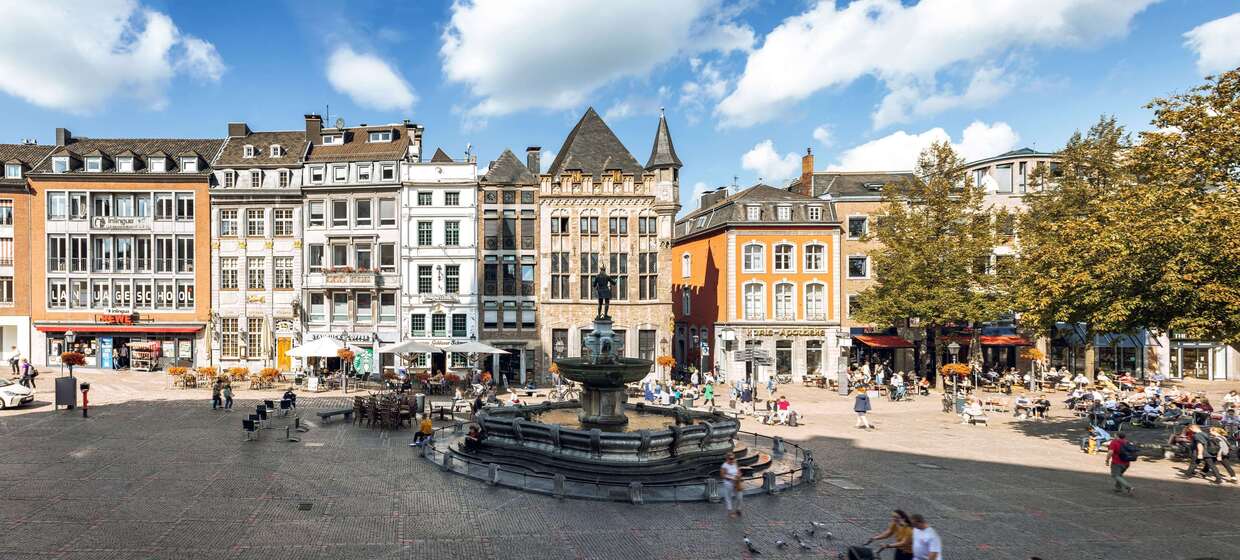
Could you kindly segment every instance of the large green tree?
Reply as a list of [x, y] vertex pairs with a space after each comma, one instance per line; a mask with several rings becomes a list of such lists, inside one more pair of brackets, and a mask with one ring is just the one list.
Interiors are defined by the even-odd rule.
[[996, 241], [993, 216], [984, 204], [984, 190], [973, 183], [965, 169], [965, 163], [946, 141], [931, 144], [920, 154], [912, 179], [884, 186], [883, 207], [876, 220], [873, 236], [882, 246], [869, 252], [873, 265], [872, 276], [878, 281], [858, 295], [856, 317], [862, 321], [885, 325], [897, 324], [915, 316], [929, 332], [932, 346], [942, 338], [936, 336], [942, 327], [951, 323], [976, 323], [993, 319], [1008, 306], [997, 290], [997, 276], [979, 272], [984, 258], [988, 260]]

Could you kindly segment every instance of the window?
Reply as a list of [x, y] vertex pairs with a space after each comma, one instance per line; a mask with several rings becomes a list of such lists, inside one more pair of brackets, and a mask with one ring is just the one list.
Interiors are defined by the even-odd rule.
[[174, 239], [170, 236], [161, 236], [155, 238], [155, 273], [169, 273], [173, 271], [174, 259]]
[[743, 272], [763, 272], [765, 267], [764, 264], [764, 247], [758, 244], [750, 244], [743, 247], [743, 261], [742, 266]]
[[744, 318], [747, 320], [765, 320], [765, 309], [764, 288], [762, 284], [755, 283], [745, 284], [743, 291], [744, 297]]
[[264, 338], [264, 319], [261, 317], [247, 317], [246, 344], [246, 354], [251, 357], [260, 357], [265, 355], [263, 342]]
[[430, 246], [432, 243], [432, 222], [428, 221], [419, 221], [417, 224], [417, 242], [418, 246]]
[[428, 294], [432, 293], [433, 282], [432, 275], [432, 267], [429, 265], [418, 265], [417, 269], [418, 275], [418, 294]]
[[325, 175], [325, 168], [322, 166], [313, 166], [309, 168], [310, 178], [310, 182], [313, 184], [319, 184], [323, 183]]
[[48, 307], [55, 309], [62, 309], [68, 306], [66, 282], [63, 280], [50, 280], [48, 287]]
[[119, 194], [114, 196], [114, 215], [122, 217], [134, 217], [134, 197], [131, 195], [123, 195]]
[[270, 145], [269, 151], [270, 157], [280, 157], [283, 153], [283, 149], [281, 145], [277, 144]]
[[239, 286], [239, 270], [238, 272], [239, 261], [239, 257], [220, 257], [220, 290], [236, 290]]
[[313, 273], [321, 272], [322, 270], [324, 258], [324, 244], [310, 244], [308, 247], [308, 270]]
[[120, 157], [116, 159], [117, 171], [123, 173], [130, 173], [134, 172], [134, 157]]
[[47, 268], [48, 272], [63, 272], [67, 270], [68, 264], [68, 248], [66, 236], [49, 236], [47, 251]]
[[628, 218], [625, 216], [613, 216], [608, 218], [609, 226], [609, 235], [618, 236], [628, 235]]
[[502, 193], [502, 199], [504, 204], [514, 204], [516, 200], [516, 196], [515, 191], [509, 190], [504, 190]]
[[868, 278], [868, 257], [864, 256], [848, 256], [848, 278]]
[[309, 321], [313, 323], [321, 323], [326, 321], [326, 299], [324, 293], [312, 293], [309, 298], [310, 302], [309, 307]]
[[533, 329], [536, 324], [536, 315], [534, 302], [527, 301], [522, 303], [521, 318], [521, 327], [525, 329]]
[[373, 269], [372, 248], [369, 243], [358, 243], [354, 248], [354, 266], [359, 271], [366, 271]]
[[53, 173], [65, 173], [69, 171], [69, 157], [64, 156], [53, 157]]
[[793, 246], [788, 244], [780, 244], [775, 246], [774, 251], [774, 270], [784, 272], [793, 271]]
[[683, 278], [690, 278], [692, 273], [691, 256], [689, 253], [683, 253], [681, 259], [681, 266], [682, 270], [681, 273]]
[[63, 192], [50, 192], [48, 196], [47, 216], [49, 220], [64, 220], [68, 218], [67, 194]]
[[0, 226], [13, 226], [13, 199], [0, 199]]
[[848, 218], [848, 237], [851, 239], [860, 239], [866, 235], [868, 228], [868, 218], [865, 216], [852, 216]]
[[595, 299], [596, 293], [593, 284], [594, 277], [598, 274], [599, 268], [599, 253], [591, 252], [581, 252], [580, 257], [579, 280], [579, 297], [582, 299]]
[[238, 210], [234, 209], [221, 209], [219, 212], [219, 236], [226, 237], [237, 236], [239, 227], [238, 216]]
[[521, 225], [521, 249], [526, 250], [533, 250], [535, 247], [535, 225], [534, 210], [527, 209], [522, 210]]
[[331, 317], [331, 322], [347, 322], [349, 319], [349, 297], [348, 293], [338, 292], [332, 294]]
[[621, 301], [627, 300], [629, 272], [628, 271], [628, 253], [618, 253], [609, 254], [609, 272], [611, 277], [616, 283], [612, 292], [613, 299]]
[[278, 180], [278, 186], [281, 188], [286, 188], [290, 186], [291, 180], [291, 172], [286, 169], [282, 169], [277, 172]]
[[191, 273], [194, 271], [195, 257], [195, 249], [194, 245], [195, 239], [191, 236], [177, 236], [176, 239], [177, 252], [176, 257], [176, 271], [179, 273]]
[[106, 236], [93, 237], [93, 249], [92, 270], [95, 272], [110, 272], [112, 263], [112, 258], [113, 238]]
[[273, 223], [273, 235], [278, 237], [293, 236], [293, 209], [283, 208], [272, 209]]
[[10, 163], [5, 165], [5, 177], [9, 179], [16, 179], [21, 178], [22, 166], [19, 164]]
[[135, 268], [137, 272], [148, 272], [151, 270], [152, 246], [152, 240], [148, 237], [137, 237], [135, 240]]
[[396, 170], [395, 165], [391, 164], [383, 164], [380, 168], [380, 179], [386, 181], [390, 181], [395, 179]]
[[444, 193], [445, 200], [444, 205], [447, 206], [460, 206], [460, 193], [455, 191], [449, 191]]
[[395, 292], [384, 292], [379, 294], [380, 304], [380, 315], [379, 319], [381, 323], [395, 323], [397, 316], [397, 300]]
[[447, 336], [446, 315], [441, 313], [431, 314], [431, 327], [432, 335], [438, 337], [443, 337]]
[[379, 226], [396, 226], [396, 203], [395, 199], [388, 198], [379, 200]]
[[639, 254], [639, 300], [657, 300], [659, 296], [657, 290], [658, 264], [657, 258], [658, 252], [643, 252]]
[[795, 315], [794, 298], [793, 294], [794, 288], [792, 284], [788, 283], [775, 284], [774, 292], [775, 318], [777, 320], [791, 321], [796, 319]]
[[251, 188], [262, 188], [263, 177], [262, 170], [255, 170], [251, 170], [249, 174], [249, 184]]
[[818, 206], [811, 206], [807, 208], [807, 215], [809, 221], [821, 221], [822, 217], [822, 207]]
[[343, 134], [327, 134], [322, 136], [322, 143], [326, 145], [339, 145], [343, 144]]
[[425, 336], [426, 330], [426, 314], [411, 314], [411, 336]]
[[821, 272], [825, 271], [825, 246], [818, 244], [805, 245], [805, 260], [804, 267], [806, 272]]
[[167, 159], [163, 157], [151, 157], [148, 162], [151, 173], [163, 173], [167, 172]]
[[331, 218], [333, 227], [349, 227], [348, 201], [343, 199], [331, 200], [332, 215]]
[[236, 179], [237, 175], [235, 171], [231, 170], [227, 170], [222, 173], [223, 181], [223, 188], [234, 188], [236, 185]]
[[[117, 237], [115, 240], [115, 260], [116, 258], [115, 270], [122, 272], [132, 272], [133, 268], [133, 239], [129, 237]], [[192, 242], [192, 238], [181, 238], [180, 241], [190, 240], [188, 251], [189, 250], [191, 258], [193, 249]]]
[[359, 164], [357, 167], [357, 180], [360, 182], [370, 182], [372, 179], [372, 173], [373, 167], [369, 164]]
[[199, 161], [197, 157], [184, 157], [180, 159], [181, 173], [197, 173]]
[[14, 296], [13, 292], [14, 288], [12, 276], [6, 276], [4, 277], [0, 277], [0, 304], [14, 304]]
[[331, 247], [331, 266], [334, 268], [339, 268], [348, 266], [348, 245], [342, 244], [333, 244]]
[[786, 206], [777, 207], [777, 219], [782, 222], [786, 222], [791, 221], [791, 208]]
[[427, 192], [417, 192], [417, 205], [422, 206], [429, 206], [433, 204], [433, 192]]
[[69, 288], [69, 307], [79, 309], [85, 309], [89, 308], [88, 295], [88, 284], [86, 280], [71, 280]]
[[133, 304], [132, 295], [132, 285], [129, 281], [113, 280], [113, 287], [114, 292], [113, 301], [115, 306], [124, 309], [131, 309]]
[[746, 206], [746, 219], [749, 221], [759, 221], [761, 218], [761, 207], [757, 206]]
[[805, 306], [806, 320], [815, 321], [821, 321], [826, 320], [825, 291], [825, 285], [818, 283], [813, 283], [805, 285]]
[[157, 220], [172, 220], [174, 216], [174, 199], [172, 193], [155, 193], [155, 214], [154, 218]]
[[551, 233], [554, 235], [565, 235], [569, 234], [569, 218], [566, 216], [556, 216], [551, 218], [550, 227]]
[[501, 222], [501, 248], [506, 249], [516, 249], [516, 232], [517, 220], [515, 210], [504, 210], [503, 214], [503, 218]]
[[194, 288], [194, 284], [192, 280], [178, 280], [176, 284], [177, 292], [177, 306], [181, 309], [193, 309], [195, 305]]
[[70, 239], [70, 248], [71, 252], [70, 265], [70, 272], [86, 272], [87, 268], [88, 248], [88, 238], [84, 236], [75, 236]]
[[348, 173], [348, 167], [345, 165], [333, 165], [332, 168], [333, 182], [342, 182], [347, 181]]
[[224, 357], [230, 357], [235, 358], [240, 356], [239, 348], [240, 344], [239, 319], [234, 317], [220, 319], [221, 347], [221, 355]]
[[569, 286], [569, 252], [553, 252], [551, 255], [551, 299], [570, 299]]
[[460, 265], [445, 265], [445, 293], [450, 294], [457, 294], [460, 290]]
[[369, 324], [374, 322], [374, 312], [372, 303], [372, 294], [368, 292], [357, 292], [354, 297], [355, 299], [355, 308], [356, 322]]
[[568, 333], [567, 329], [553, 329], [551, 339], [552, 339], [551, 350], [553, 359], [567, 357], [568, 341]]
[[460, 245], [460, 225], [459, 221], [446, 221], [444, 224], [445, 229], [444, 234], [444, 245], [453, 247]]
[[265, 236], [265, 226], [266, 222], [264, 209], [246, 209], [246, 233], [247, 237], [261, 237]]
[[369, 131], [369, 137], [368, 142], [392, 142], [392, 131]]
[[154, 303], [154, 287], [151, 280], [135, 280], [134, 285], [134, 306], [138, 309], [149, 309], [153, 307]]
[[1004, 164], [995, 166], [995, 180], [997, 184], [996, 192], [1001, 193], [1009, 193], [1013, 192], [1013, 168], [1012, 164]]
[[243, 158], [251, 158], [255, 157], [257, 151], [255, 147], [247, 144], [243, 148]]
[[1017, 181], [1018, 192], [1022, 193], [1026, 192], [1027, 184], [1027, 162], [1020, 162], [1018, 165], [1018, 174], [1016, 179]]
[[464, 314], [452, 314], [452, 337], [462, 338], [468, 336], [467, 331], [467, 316]]
[[273, 285], [274, 289], [281, 290], [293, 289], [293, 257], [273, 257], [273, 264], [274, 268]]
[[311, 227], [322, 227], [326, 224], [325, 211], [325, 203], [322, 201], [310, 201], [308, 205], [308, 225]]
[[69, 193], [68, 205], [69, 213], [68, 218], [71, 220], [86, 220], [88, 207], [87, 202], [87, 193], [77, 192]]
[[174, 285], [172, 281], [157, 281], [155, 290], [156, 294], [156, 300], [155, 305], [156, 309], [173, 309], [175, 304]]
[[682, 298], [682, 314], [687, 316], [691, 314], [691, 308], [692, 294], [690, 290], [686, 288], [682, 288], [681, 294]]
[[354, 219], [356, 227], [372, 227], [372, 199], [356, 199], [354, 202], [354, 210], [355, 212]]
[[102, 172], [102, 157], [95, 157], [89, 157], [85, 158], [85, 171], [90, 172]]
[[517, 292], [516, 261], [514, 256], [504, 256], [504, 262], [502, 268], [502, 289], [501, 294], [508, 295], [515, 295]]
[[850, 318], [854, 316], [858, 310], [857, 299], [857, 294], [849, 294], [847, 297], [847, 313]]
[[597, 235], [599, 232], [598, 216], [582, 216], [580, 219], [580, 226], [579, 233], [582, 235]]
[[395, 243], [382, 243], [378, 245], [379, 255], [379, 267], [382, 272], [396, 272]]

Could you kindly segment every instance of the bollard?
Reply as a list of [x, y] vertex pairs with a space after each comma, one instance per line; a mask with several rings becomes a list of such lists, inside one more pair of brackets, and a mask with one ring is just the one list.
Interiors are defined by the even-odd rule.
[[775, 436], [773, 439], [772, 451], [772, 455], [777, 458], [782, 457], [786, 451], [783, 438], [779, 436]]
[[812, 456], [807, 450], [801, 464], [802, 474], [802, 481], [813, 483], [816, 477], [815, 464]]
[[555, 498], [562, 499], [565, 497], [565, 493], [566, 477], [562, 474], [555, 474], [553, 479], [554, 487], [553, 494]]
[[643, 503], [642, 490], [643, 486], [641, 482], [633, 481], [629, 485], [629, 496], [631, 503], [639, 505]]
[[768, 471], [763, 473], [763, 490], [770, 494], [775, 494], [777, 491], [776, 474]]
[[[442, 465], [445, 471], [453, 471], [453, 457], [451, 453], [444, 453], [443, 458]], [[428, 445], [424, 445], [424, 447], [429, 447]]]
[[705, 492], [707, 501], [711, 503], [719, 503], [721, 500], [719, 480], [712, 477], [706, 479]]
[[487, 483], [490, 485], [497, 485], [499, 481], [499, 471], [498, 464], [494, 463], [490, 463], [488, 468], [489, 470]]

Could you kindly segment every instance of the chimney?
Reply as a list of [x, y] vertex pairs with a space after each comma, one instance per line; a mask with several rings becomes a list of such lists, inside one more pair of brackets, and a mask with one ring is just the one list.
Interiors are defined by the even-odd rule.
[[319, 114], [305, 114], [305, 132], [308, 141], [315, 145], [321, 144], [322, 118]]
[[244, 137], [249, 135], [251, 131], [250, 130], [245, 122], [230, 122], [228, 125], [228, 137]]
[[537, 146], [527, 147], [527, 166], [530, 172], [536, 176], [541, 174], [541, 167], [540, 163], [541, 147]]
[[714, 190], [706, 192], [701, 195], [699, 208], [702, 209], [708, 208], [716, 204], [727, 197], [729, 192], [727, 187], [721, 187]]
[[811, 197], [814, 196], [813, 185], [814, 159], [811, 148], [807, 148], [806, 153], [802, 158], [802, 167], [798, 191], [800, 194]]
[[55, 134], [56, 141], [56, 145], [61, 146], [66, 145], [73, 140], [71, 132], [65, 128], [57, 128]]

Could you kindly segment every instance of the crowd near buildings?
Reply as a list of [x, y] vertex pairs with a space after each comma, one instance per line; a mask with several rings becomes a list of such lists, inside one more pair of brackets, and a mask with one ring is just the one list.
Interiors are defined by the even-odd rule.
[[[895, 369], [913, 370], [927, 349], [914, 321], [888, 328], [853, 320], [854, 297], [874, 281], [871, 228], [882, 207], [882, 186], [909, 178], [908, 171], [818, 172], [808, 151], [799, 177], [786, 186], [725, 187], [703, 194], [696, 209], [678, 219], [680, 162], [665, 118], [657, 121], [649, 158], [641, 164], [592, 108], [572, 129], [544, 172], [541, 147], [527, 147], [524, 161], [509, 149], [481, 169], [472, 153], [454, 157], [438, 148], [427, 158], [423, 126], [410, 122], [348, 126], [310, 113], [294, 131], [254, 131], [245, 123], [227, 123], [227, 136], [214, 139], [83, 138], [57, 128], [54, 145], [0, 144], [0, 347], [30, 359], [35, 366], [54, 366], [67, 349], [82, 352], [91, 368], [163, 369], [171, 365], [294, 369], [289, 349], [320, 337], [338, 338], [362, 349], [353, 366], [374, 373], [401, 366], [440, 373], [487, 369], [513, 383], [546, 382], [551, 359], [582, 355], [595, 313], [594, 276], [605, 270], [615, 281], [610, 309], [622, 354], [649, 359], [671, 354], [680, 366], [715, 372], [725, 379], [828, 376], [861, 361], [885, 361]], [[1165, 334], [1099, 334], [1094, 341], [1098, 369], [1213, 379], [1240, 377], [1240, 354], [1226, 345]], [[1085, 329], [1065, 323], [1052, 337], [1026, 337], [1012, 317], [985, 326], [978, 339], [988, 365], [1028, 369], [1022, 348], [1042, 347], [1049, 366], [1084, 370]], [[968, 164], [972, 178], [985, 187], [989, 205], [1020, 211], [1036, 167], [1056, 165], [1054, 154], [1022, 149]], [[379, 349], [410, 339], [439, 347], [476, 340], [507, 351], [493, 356], [435, 353], [397, 356]], [[1019, 254], [1014, 223], [1002, 223], [1003, 243], [995, 247], [986, 271]]]

